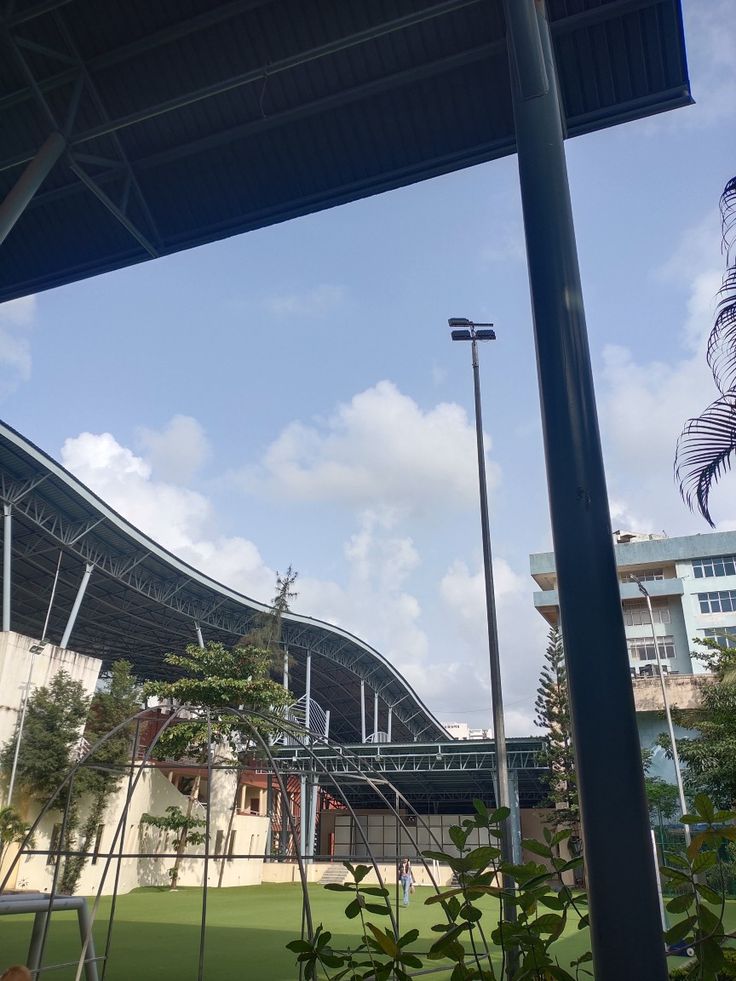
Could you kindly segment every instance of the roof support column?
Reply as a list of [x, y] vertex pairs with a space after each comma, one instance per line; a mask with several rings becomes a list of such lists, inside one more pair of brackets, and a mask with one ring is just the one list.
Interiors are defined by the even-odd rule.
[[374, 710], [373, 717], [374, 715], [373, 728], [373, 739], [375, 743], [377, 741], [378, 733], [379, 710], [378, 699], [378, 693], [377, 690], [374, 694]]
[[0, 205], [0, 244], [4, 241], [47, 176], [65, 149], [66, 141], [60, 133], [54, 132], [46, 140], [36, 155], [28, 164], [14, 186], [8, 193]]
[[88, 583], [94, 568], [93, 564], [87, 563], [69, 618], [66, 625], [60, 645], [63, 649], [67, 647]]
[[365, 699], [365, 681], [361, 678], [360, 687], [360, 697], [361, 719], [361, 742], [365, 744], [366, 738], [366, 722]]
[[392, 706], [388, 706], [387, 727], [387, 735], [389, 744], [392, 740], [392, 714], [393, 710]]
[[12, 506], [6, 503], [3, 508], [4, 517], [3, 524], [3, 578], [2, 601], [2, 629], [4, 633], [10, 631], [11, 617], [11, 556], [12, 534]]
[[[665, 981], [667, 975], [634, 706], [618, 585], [564, 149], [561, 111], [548, 24], [542, 0], [504, 0], [509, 48], [517, 148], [535, 336], [551, 516], [569, 688], [589, 890], [592, 942], [597, 981]], [[610, 845], [615, 839], [625, 847], [627, 867], [635, 871], [637, 887], [632, 890], [630, 876], [621, 875], [620, 857]]]
[[311, 719], [311, 652], [308, 650], [306, 659], [305, 708], [305, 726], [307, 733], [307, 741], [310, 742], [309, 736]]
[[283, 686], [284, 690], [289, 691], [289, 659], [288, 650], [285, 646], [283, 654]]
[[195, 622], [195, 631], [199, 647], [203, 649], [205, 645], [204, 644], [203, 637], [200, 625], [198, 622]]

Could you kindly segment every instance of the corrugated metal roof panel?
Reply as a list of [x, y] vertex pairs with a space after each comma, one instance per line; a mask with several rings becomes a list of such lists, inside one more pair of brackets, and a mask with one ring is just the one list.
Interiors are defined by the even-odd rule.
[[[515, 150], [501, 0], [309, 0], [157, 0], [116, 0], [107, 4], [102, 20], [95, 0], [72, 0], [29, 20], [21, 19], [33, 3], [25, 0], [8, 25], [18, 47], [14, 58], [0, 65], [0, 127], [5, 137], [0, 165], [0, 196], [7, 192], [54, 125], [63, 126], [79, 74], [84, 67], [85, 82], [70, 137], [70, 151], [76, 161], [160, 255], [504, 155]], [[548, 0], [568, 133], [573, 135], [690, 102], [679, 0]], [[64, 162], [60, 162], [4, 244], [0, 278], [0, 301], [138, 261], [149, 253]], [[27, 73], [39, 84], [34, 95]]]

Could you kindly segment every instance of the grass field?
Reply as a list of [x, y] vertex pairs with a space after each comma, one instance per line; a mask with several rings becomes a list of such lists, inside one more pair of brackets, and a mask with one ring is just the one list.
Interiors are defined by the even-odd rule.
[[[298, 975], [293, 956], [284, 945], [299, 935], [301, 919], [301, 891], [297, 885], [267, 885], [209, 891], [208, 898], [208, 922], [206, 938], [206, 978], [210, 981], [293, 981]], [[161, 888], [145, 888], [118, 898], [106, 981], [196, 981], [202, 894], [199, 889], [181, 889], [173, 893]], [[309, 890], [315, 924], [321, 923], [333, 931], [334, 946], [357, 943], [359, 921], [347, 921], [342, 912], [346, 899], [315, 885]], [[31, 916], [0, 916], [0, 970], [11, 963], [25, 961], [32, 920]], [[67, 961], [79, 955], [79, 938], [75, 916], [68, 914], [53, 914], [46, 963]], [[417, 927], [422, 940], [429, 943], [431, 924], [438, 921], [437, 908], [422, 905], [426, 892], [418, 888], [408, 909], [400, 909], [400, 932]], [[585, 950], [587, 934], [578, 933], [573, 925], [556, 946], [560, 964], [564, 967]], [[101, 903], [95, 935], [99, 955], [103, 951], [111, 900], [107, 899]], [[75, 977], [74, 969], [60, 969], [44, 975], [54, 981], [66, 981]], [[728, 923], [736, 924], [736, 903], [730, 903]], [[439, 973], [428, 977], [443, 981], [448, 973]], [[372, 917], [373, 921], [389, 922], [386, 917]]]

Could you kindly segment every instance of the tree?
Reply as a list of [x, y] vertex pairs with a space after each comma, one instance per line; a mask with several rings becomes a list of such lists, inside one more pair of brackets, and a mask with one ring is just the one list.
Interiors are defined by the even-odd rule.
[[714, 524], [711, 516], [709, 499], [712, 487], [731, 467], [736, 449], [736, 176], [726, 184], [720, 200], [723, 248], [726, 258], [726, 271], [719, 291], [715, 318], [707, 346], [707, 360], [720, 396], [697, 417], [687, 422], [678, 440], [675, 457], [675, 474], [684, 500], [691, 509], [696, 508], [713, 528]]
[[[89, 765], [80, 770], [76, 785], [77, 791], [86, 795], [89, 806], [80, 831], [78, 854], [67, 856], [60, 880], [60, 891], [73, 895], [86, 861], [85, 855], [90, 851], [110, 800], [119, 787], [124, 775], [124, 767], [131, 757], [134, 724], [130, 724], [103, 743], [89, 760]], [[84, 733], [85, 739], [91, 746], [137, 713], [141, 705], [140, 687], [132, 672], [132, 665], [126, 661], [115, 661], [112, 666], [103, 686], [93, 696]]]
[[653, 759], [653, 751], [649, 749], [642, 749], [642, 762], [645, 775], [645, 790], [649, 807], [650, 823], [657, 824], [661, 827], [678, 813], [680, 809], [679, 795], [677, 786], [672, 784], [660, 777], [648, 775]]
[[580, 815], [574, 757], [566, 671], [562, 638], [558, 628], [553, 626], [549, 632], [544, 664], [541, 671], [535, 706], [536, 710], [536, 724], [547, 733], [547, 747], [541, 756], [541, 762], [547, 765], [548, 770], [544, 777], [548, 792], [548, 803], [554, 810], [549, 821], [557, 829], [571, 829], [574, 837], [579, 837]]
[[[66, 671], [59, 671], [48, 685], [36, 689], [29, 699], [17, 763], [16, 782], [19, 791], [44, 804], [53, 795], [70, 766], [79, 743], [90, 702], [81, 682], [74, 681]], [[7, 775], [11, 771], [18, 734], [17, 730], [0, 752], [0, 766]], [[55, 800], [54, 809], [63, 810], [67, 799], [67, 790]]]
[[163, 816], [156, 816], [146, 813], [141, 817], [141, 823], [155, 827], [175, 836], [173, 844], [176, 851], [176, 856], [174, 866], [168, 870], [171, 891], [176, 890], [178, 882], [180, 866], [187, 842], [197, 845], [206, 842], [206, 834], [198, 829], [206, 827], [206, 821], [200, 818], [193, 818], [189, 807], [186, 814], [176, 805], [169, 805]]
[[29, 830], [30, 826], [23, 821], [15, 809], [10, 806], [0, 807], [0, 872], [10, 846], [14, 844], [21, 844]]
[[673, 710], [673, 718], [679, 725], [698, 730], [699, 736], [678, 739], [677, 744], [681, 761], [686, 765], [685, 783], [690, 793], [706, 793], [718, 807], [731, 808], [736, 804], [736, 648], [726, 648], [709, 638], [695, 640], [700, 649], [694, 654], [714, 675], [714, 682], [700, 684], [701, 707], [695, 710]]
[[283, 615], [290, 609], [290, 601], [298, 595], [292, 588], [299, 574], [289, 565], [285, 574], [281, 576], [277, 571], [276, 586], [276, 592], [270, 609], [257, 615], [253, 629], [239, 642], [241, 646], [251, 646], [269, 650], [272, 654], [272, 663], [275, 668], [281, 668], [281, 664], [277, 663], [282, 654], [281, 647]]
[[289, 705], [290, 694], [268, 676], [272, 653], [266, 648], [247, 645], [229, 649], [217, 642], [209, 642], [203, 648], [189, 644], [184, 655], [169, 653], [164, 658], [165, 663], [181, 671], [181, 676], [174, 681], [149, 681], [144, 684], [144, 693], [200, 709], [199, 717], [172, 725], [161, 737], [157, 746], [157, 755], [161, 758], [204, 760], [208, 746], [208, 723], [204, 716], [209, 715], [209, 731], [213, 743], [221, 748], [229, 748], [236, 756], [251, 739], [253, 727], [265, 736], [274, 731], [275, 723], [252, 715], [248, 723], [228, 712], [229, 707], [248, 709], [267, 715]]

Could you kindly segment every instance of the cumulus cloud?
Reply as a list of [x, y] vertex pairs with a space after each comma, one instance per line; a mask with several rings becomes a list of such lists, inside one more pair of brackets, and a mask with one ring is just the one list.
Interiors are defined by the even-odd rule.
[[3, 379], [0, 383], [0, 397], [12, 393], [21, 383], [30, 380], [32, 363], [30, 344], [30, 332], [34, 324], [36, 312], [36, 297], [32, 295], [0, 304], [0, 363]]
[[267, 567], [254, 543], [244, 538], [218, 535], [212, 506], [209, 500], [199, 493], [155, 478], [151, 464], [122, 445], [109, 433], [83, 433], [64, 442], [61, 454], [62, 463], [106, 502], [139, 529], [190, 564], [221, 582], [261, 601], [270, 599], [275, 581], [275, 572]]
[[[528, 735], [534, 731], [532, 708], [547, 627], [541, 617], [533, 611], [528, 578], [519, 574], [504, 558], [495, 558], [493, 564], [499, 647], [504, 693], [506, 728], [509, 735]], [[487, 698], [489, 711], [483, 725], [490, 725], [490, 692], [484, 574], [481, 566], [472, 571], [464, 561], [456, 560], [449, 567], [440, 583], [440, 596], [458, 640], [454, 651], [455, 669], [446, 673], [442, 701], [445, 706], [454, 703], [466, 706], [471, 726], [478, 723], [478, 703]]]
[[406, 588], [410, 575], [420, 566], [420, 557], [412, 539], [395, 533], [392, 517], [369, 510], [360, 515], [358, 529], [344, 545], [344, 555], [347, 561], [348, 575], [343, 583], [306, 577], [299, 578], [299, 593], [294, 608], [349, 630], [369, 642], [402, 671], [409, 671], [422, 664], [428, 653], [428, 637], [420, 625], [422, 610], [419, 600]]
[[175, 415], [161, 431], [142, 427], [138, 433], [138, 439], [153, 470], [158, 478], [176, 483], [185, 483], [199, 470], [210, 455], [210, 446], [204, 430], [200, 423], [192, 417], [183, 415]]
[[638, 526], [636, 530], [659, 530], [672, 524], [675, 534], [693, 523], [680, 500], [672, 476], [672, 466], [677, 439], [687, 419], [698, 415], [717, 394], [705, 358], [705, 345], [712, 321], [716, 295], [723, 274], [718, 217], [714, 212], [686, 233], [671, 257], [655, 274], [659, 280], [679, 288], [686, 282], [688, 291], [683, 322], [670, 334], [671, 342], [661, 358], [648, 361], [638, 359], [630, 349], [617, 345], [607, 345], [603, 352], [601, 416], [613, 502], [625, 502], [623, 513], [655, 516], [644, 527]]
[[[267, 450], [261, 469], [244, 477], [250, 485], [265, 485], [270, 491], [295, 500], [338, 503], [360, 510], [372, 507], [395, 508], [403, 513], [422, 512], [431, 507], [457, 507], [458, 503], [473, 503], [477, 494], [477, 476], [475, 468], [475, 430], [464, 409], [456, 404], [442, 403], [426, 411], [389, 381], [383, 381], [353, 397], [349, 403], [340, 405], [331, 417], [309, 425], [296, 421], [287, 426]], [[492, 464], [488, 466], [489, 487], [498, 483], [499, 469]]]
[[337, 285], [321, 284], [311, 289], [300, 292], [289, 293], [271, 297], [265, 300], [264, 305], [269, 312], [279, 317], [321, 317], [341, 306], [347, 295], [347, 289], [343, 286]]

